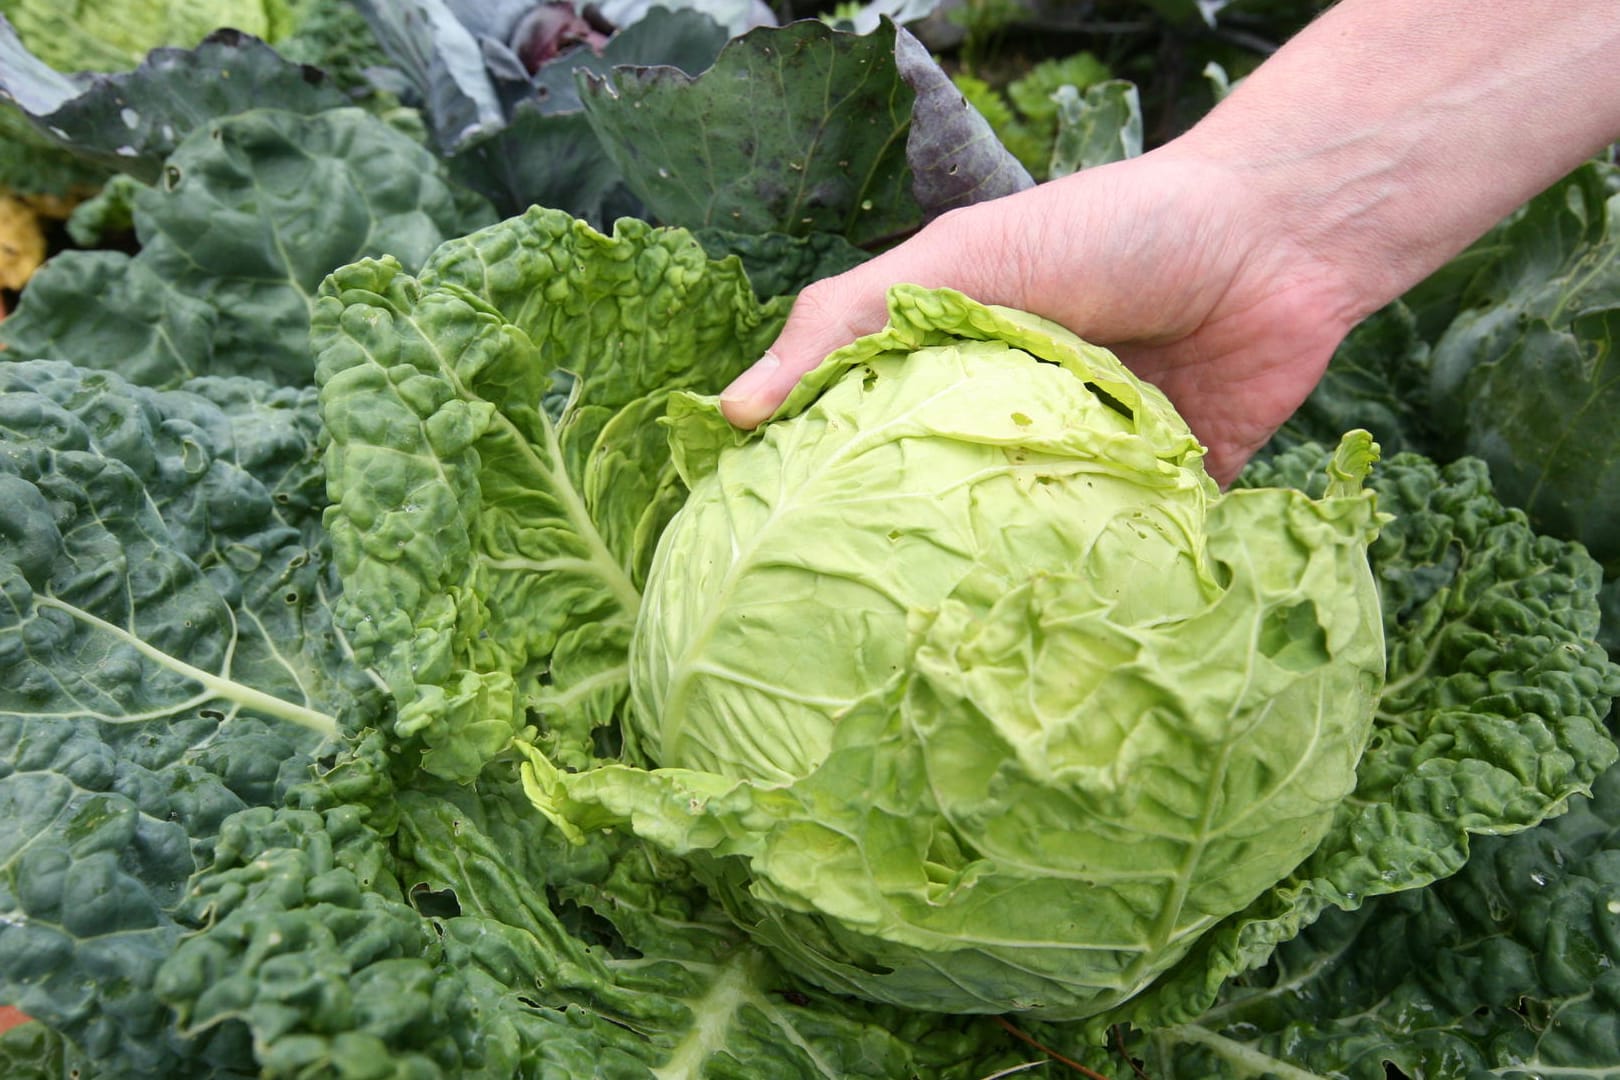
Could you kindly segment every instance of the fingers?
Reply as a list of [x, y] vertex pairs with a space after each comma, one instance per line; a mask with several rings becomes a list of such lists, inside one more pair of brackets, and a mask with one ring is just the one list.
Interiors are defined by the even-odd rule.
[[893, 284], [905, 282], [930, 288], [953, 287], [985, 302], [1003, 302], [998, 298], [979, 294], [989, 260], [972, 256], [993, 246], [1005, 228], [1002, 208], [984, 214], [990, 203], [979, 207], [949, 212], [909, 240], [846, 273], [813, 283], [800, 293], [777, 340], [761, 358], [721, 393], [721, 411], [737, 427], [753, 428], [771, 416], [801, 377], [830, 353], [864, 335], [881, 330], [887, 323], [886, 291]]
[[829, 353], [863, 335], [881, 329], [886, 323], [885, 291], [889, 282], [883, 274], [863, 273], [871, 263], [842, 275], [812, 284], [799, 295], [775, 344], [721, 393], [721, 409], [730, 422], [740, 427], [753, 428], [772, 415], [803, 374], [817, 366]]
[[742, 428], [756, 427], [773, 413], [803, 374], [817, 366], [829, 353], [863, 335], [881, 329], [887, 322], [886, 291], [889, 284], [904, 280], [904, 260], [898, 265], [881, 257], [839, 276], [814, 283], [799, 294], [780, 335], [767, 352], [721, 393], [721, 409], [729, 421]]

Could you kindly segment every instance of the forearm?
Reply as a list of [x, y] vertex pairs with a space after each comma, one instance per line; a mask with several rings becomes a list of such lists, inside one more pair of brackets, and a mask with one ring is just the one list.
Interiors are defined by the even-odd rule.
[[1343, 276], [1352, 315], [1364, 315], [1416, 283], [1518, 205], [1620, 136], [1620, 4], [1607, 0], [1345, 0], [1291, 40], [1192, 131], [1164, 149], [1171, 155], [1188, 154], [1233, 172], [1252, 203], [1314, 260]]

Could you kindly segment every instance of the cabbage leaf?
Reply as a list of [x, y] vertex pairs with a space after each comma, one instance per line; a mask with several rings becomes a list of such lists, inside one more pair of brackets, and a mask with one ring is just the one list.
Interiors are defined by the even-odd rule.
[[160, 185], [137, 189], [131, 202], [140, 251], [132, 256], [112, 251], [64, 252], [39, 271], [16, 312], [0, 324], [0, 341], [13, 357], [58, 359], [89, 366], [115, 367], [127, 378], [147, 386], [172, 386], [196, 375], [255, 374], [289, 386], [308, 386], [312, 365], [308, 342], [310, 310], [317, 287], [332, 269], [362, 256], [389, 253], [415, 266], [447, 238], [489, 220], [489, 209], [479, 198], [444, 181], [438, 162], [407, 137], [359, 109], [345, 107], [310, 116], [270, 109], [249, 111], [206, 124], [187, 137], [167, 159]]
[[468, 780], [538, 717], [561, 717], [554, 730], [565, 760], [589, 761], [591, 732], [609, 723], [625, 688], [624, 656], [654, 542], [682, 497], [658, 421], [672, 392], [723, 383], [764, 349], [785, 316], [785, 303], [760, 304], [736, 260], [714, 263], [689, 235], [625, 220], [609, 238], [560, 212], [539, 209], [444, 246], [414, 279], [392, 260], [360, 262], [326, 283], [314, 323], [334, 508], [327, 522], [347, 587], [341, 615], [354, 630], [363, 657], [379, 665], [400, 704], [396, 732], [422, 746], [424, 767], [438, 775]]
[[152, 992], [155, 969], [173, 952], [185, 928], [178, 914], [191, 875], [214, 862], [223, 822], [237, 811], [277, 800], [339, 728], [378, 708], [378, 692], [331, 621], [330, 597], [338, 587], [318, 524], [323, 497], [312, 391], [279, 390], [248, 380], [201, 380], [172, 393], [141, 390], [114, 375], [51, 361], [0, 365], [0, 664], [8, 673], [0, 694], [0, 911], [0, 996], [60, 1031], [105, 1068], [130, 1075], [163, 1074], [194, 1052]]

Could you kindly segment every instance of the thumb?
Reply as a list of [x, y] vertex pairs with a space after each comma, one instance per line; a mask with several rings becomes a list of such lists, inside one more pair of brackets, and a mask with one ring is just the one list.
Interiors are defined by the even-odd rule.
[[883, 272], [881, 257], [838, 276], [808, 285], [796, 299], [781, 332], [769, 349], [720, 394], [721, 411], [733, 425], [752, 429], [771, 416], [804, 374], [818, 365], [830, 353], [861, 336], [881, 329], [887, 322], [886, 285], [905, 279]]
[[760, 360], [740, 375], [720, 394], [721, 411], [732, 424], [745, 428], [755, 427], [771, 416], [802, 376], [835, 350], [864, 335], [880, 331], [887, 323], [887, 289], [902, 282], [929, 288], [951, 287], [986, 303], [1006, 303], [1009, 299], [993, 294], [1005, 245], [1000, 242], [1007, 227], [1005, 207], [1018, 195], [947, 212], [905, 242], [845, 273], [809, 284], [797, 297], [780, 335]]

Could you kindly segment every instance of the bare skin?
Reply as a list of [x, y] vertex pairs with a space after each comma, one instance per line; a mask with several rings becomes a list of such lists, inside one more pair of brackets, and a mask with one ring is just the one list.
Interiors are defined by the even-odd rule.
[[721, 395], [727, 417], [740, 426], [756, 426], [827, 352], [885, 324], [884, 290], [896, 281], [955, 288], [979, 300], [1034, 311], [1116, 351], [1136, 372], [1163, 388], [1207, 447], [1210, 472], [1224, 485], [1315, 387], [1334, 349], [1356, 322], [1414, 285], [1507, 213], [1620, 135], [1620, 11], [1611, 0], [1343, 0], [1274, 55], [1197, 127], [1149, 154], [945, 215], [911, 239], [846, 274], [807, 287], [768, 354]]

